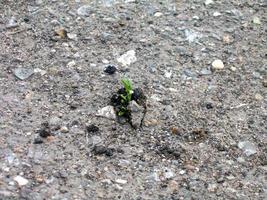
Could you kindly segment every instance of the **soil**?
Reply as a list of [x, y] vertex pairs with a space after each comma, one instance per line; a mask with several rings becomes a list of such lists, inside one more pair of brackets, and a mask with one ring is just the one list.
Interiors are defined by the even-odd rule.
[[[248, 1], [230, 0], [226, 1], [212, 0], [77, 0], [65, 1], [43, 0], [17, 1], [5, 0], [0, 3], [0, 199], [26, 199], [33, 200], [54, 199], [58, 200], [117, 199], [138, 200], [171, 199], [266, 199], [267, 193], [266, 177], [267, 169], [267, 96], [266, 13], [267, 3], [262, 0]], [[99, 110], [109, 105], [111, 96], [122, 86], [120, 82], [123, 77], [128, 77], [133, 83], [134, 88], [142, 88], [146, 98], [146, 111], [142, 129], [133, 129], [129, 123], [121, 124], [116, 120], [95, 115]], [[108, 70], [106, 66], [115, 66]]]

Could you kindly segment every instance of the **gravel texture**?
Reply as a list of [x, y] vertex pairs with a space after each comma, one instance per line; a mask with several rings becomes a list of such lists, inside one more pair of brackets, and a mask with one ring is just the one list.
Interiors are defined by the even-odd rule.
[[[266, 99], [267, 95], [266, 24], [267, 20], [266, 13], [267, 5], [265, 0], [229, 0], [225, 1], [213, 0], [72, 0], [68, 1], [42, 0], [5, 0], [0, 2], [0, 193], [0, 199], [22, 199], [33, 200], [54, 199], [58, 200], [117, 199], [127, 200], [224, 199], [266, 199], [267, 193], [267, 108]], [[147, 98], [145, 115], [140, 128], [134, 129], [128, 124], [114, 120], [114, 112], [110, 104], [110, 98], [121, 86], [120, 80], [127, 76], [133, 83], [134, 88], [142, 88]], [[114, 66], [111, 73], [107, 72], [107, 66]]]

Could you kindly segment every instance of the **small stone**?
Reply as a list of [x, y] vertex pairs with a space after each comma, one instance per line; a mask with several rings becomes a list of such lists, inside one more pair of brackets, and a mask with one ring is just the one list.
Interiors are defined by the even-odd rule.
[[231, 68], [230, 66], [230, 70], [234, 72], [238, 69], [237, 68], [232, 66]]
[[200, 16], [196, 16], [196, 15], [192, 17], [192, 19], [197, 20], [201, 19], [198, 17]]
[[264, 87], [267, 87], [267, 76], [263, 81], [262, 83]]
[[180, 130], [176, 127], [172, 127], [171, 130], [172, 134], [176, 134], [174, 135], [180, 134]]
[[77, 63], [73, 60], [71, 61], [67, 64], [68, 69], [69, 68], [71, 68], [75, 66], [76, 64]]
[[115, 184], [115, 186], [118, 190], [122, 190], [124, 188], [120, 186], [121, 185]]
[[254, 16], [252, 21], [253, 21], [254, 24], [259, 25], [261, 24], [261, 21], [259, 17], [255, 16]]
[[179, 173], [181, 175], [183, 175], [187, 172], [185, 170], [181, 170]]
[[264, 98], [261, 94], [257, 93], [255, 96], [255, 99], [258, 101], [262, 101]]
[[248, 156], [250, 156], [256, 153], [257, 153], [257, 148], [252, 142], [248, 141], [241, 141], [238, 143], [238, 147], [243, 150], [244, 153]]
[[105, 73], [110, 74], [114, 74], [117, 70], [117, 68], [113, 65], [110, 65], [106, 66], [106, 68], [104, 70]]
[[35, 73], [34, 72], [32, 69], [25, 68], [19, 67], [21, 68], [17, 68], [13, 71], [15, 76], [21, 80], [24, 80], [28, 78]]
[[161, 17], [163, 14], [164, 13], [158, 12], [157, 12], [153, 15], [156, 17]]
[[205, 3], [205, 5], [209, 5], [214, 3], [214, 1], [212, 0], [206, 0]]
[[11, 18], [8, 22], [7, 26], [5, 27], [9, 28], [13, 28], [18, 27], [18, 25], [15, 17], [11, 17]]
[[104, 179], [100, 181], [102, 182], [100, 183], [105, 183], [111, 185], [109, 184], [113, 184], [112, 183], [110, 179]]
[[224, 68], [224, 65], [222, 61], [218, 59], [216, 61], [215, 59], [212, 63], [213, 70], [214, 69], [218, 69], [219, 70]]
[[23, 186], [27, 185], [29, 181], [23, 177], [21, 176], [16, 176], [16, 178], [15, 176], [13, 180], [16, 181], [19, 186]]
[[172, 74], [172, 71], [166, 71], [164, 75], [166, 78], [171, 78]]
[[93, 150], [91, 151], [93, 151], [95, 155], [104, 155], [109, 156], [109, 157], [113, 155], [113, 153], [114, 149], [110, 148], [100, 145], [96, 146], [94, 146]]
[[171, 169], [166, 168], [165, 171], [164, 176], [166, 179], [170, 179], [174, 177], [175, 175], [172, 171]]
[[63, 38], [61, 39], [67, 38], [67, 32], [64, 28], [60, 28], [60, 29], [55, 30], [56, 35], [57, 35], [61, 38]]
[[102, 63], [107, 64], [110, 62], [106, 59], [104, 59], [103, 58]]
[[81, 7], [77, 9], [77, 13], [78, 15], [87, 17], [88, 16], [92, 13], [91, 12], [92, 7], [88, 5], [85, 5], [81, 6]]
[[35, 68], [34, 71], [34, 73], [38, 73], [42, 76], [46, 74], [48, 72], [39, 68]]
[[67, 33], [67, 37], [72, 40], [77, 41], [78, 37], [77, 39], [77, 34], [71, 33]]
[[116, 179], [115, 182], [119, 184], [126, 184], [127, 182], [127, 180], [120, 179]]
[[60, 128], [60, 132], [65, 133], [69, 132], [69, 131], [68, 127], [64, 126], [63, 126]]
[[118, 59], [117, 57], [117, 61], [123, 65], [124, 66], [128, 66], [132, 63], [136, 62], [137, 60], [137, 59], [135, 55], [136, 54], [134, 50], [131, 50], [127, 51], [125, 54], [121, 55]]
[[213, 13], [213, 16], [216, 17], [221, 16], [221, 13], [216, 11], [216, 12]]
[[113, 106], [107, 106], [103, 108], [99, 110], [98, 109], [96, 116], [103, 117], [113, 120], [117, 119], [116, 118], [116, 114], [115, 110]]
[[129, 111], [130, 109], [131, 115], [131, 125], [135, 128], [139, 128], [141, 125], [142, 121], [144, 117], [144, 108], [142, 106], [138, 105], [136, 101], [131, 101], [128, 106]]
[[226, 34], [228, 35], [224, 35], [223, 37], [223, 41], [226, 45], [227, 44], [231, 43], [232, 39], [230, 35]]

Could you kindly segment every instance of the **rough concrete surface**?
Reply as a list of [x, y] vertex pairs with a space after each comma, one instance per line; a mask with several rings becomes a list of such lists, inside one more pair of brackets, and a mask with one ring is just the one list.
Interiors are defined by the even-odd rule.
[[[267, 61], [266, 14], [267, 4], [265, 0], [161, 0], [1, 0], [0, 7], [0, 199], [54, 200], [120, 199], [124, 200], [237, 199], [267, 199], [267, 103]], [[114, 120], [114, 112], [110, 104], [110, 98], [121, 86], [120, 80], [126, 76], [132, 81], [134, 88], [142, 88], [147, 98], [145, 115], [140, 128], [134, 129], [128, 124]], [[111, 73], [105, 73], [108, 65], [116, 66]]]

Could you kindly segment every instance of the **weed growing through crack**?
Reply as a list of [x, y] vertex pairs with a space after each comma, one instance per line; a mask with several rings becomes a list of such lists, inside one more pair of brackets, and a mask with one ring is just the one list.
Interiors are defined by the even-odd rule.
[[141, 88], [133, 88], [132, 82], [127, 78], [123, 78], [121, 81], [123, 87], [120, 88], [117, 92], [112, 95], [111, 100], [111, 104], [114, 108], [118, 117], [118, 120], [123, 123], [128, 122], [132, 125], [131, 121], [133, 116], [132, 115], [131, 102], [133, 101], [146, 110], [146, 98]]
[[124, 87], [125, 93], [121, 94], [120, 93], [121, 101], [121, 105], [125, 105], [126, 106], [121, 106], [121, 107], [118, 113], [119, 116], [123, 116], [124, 115], [128, 112], [127, 107], [127, 106], [132, 99], [133, 89], [132, 84], [130, 80], [126, 78], [123, 78], [121, 81]]

